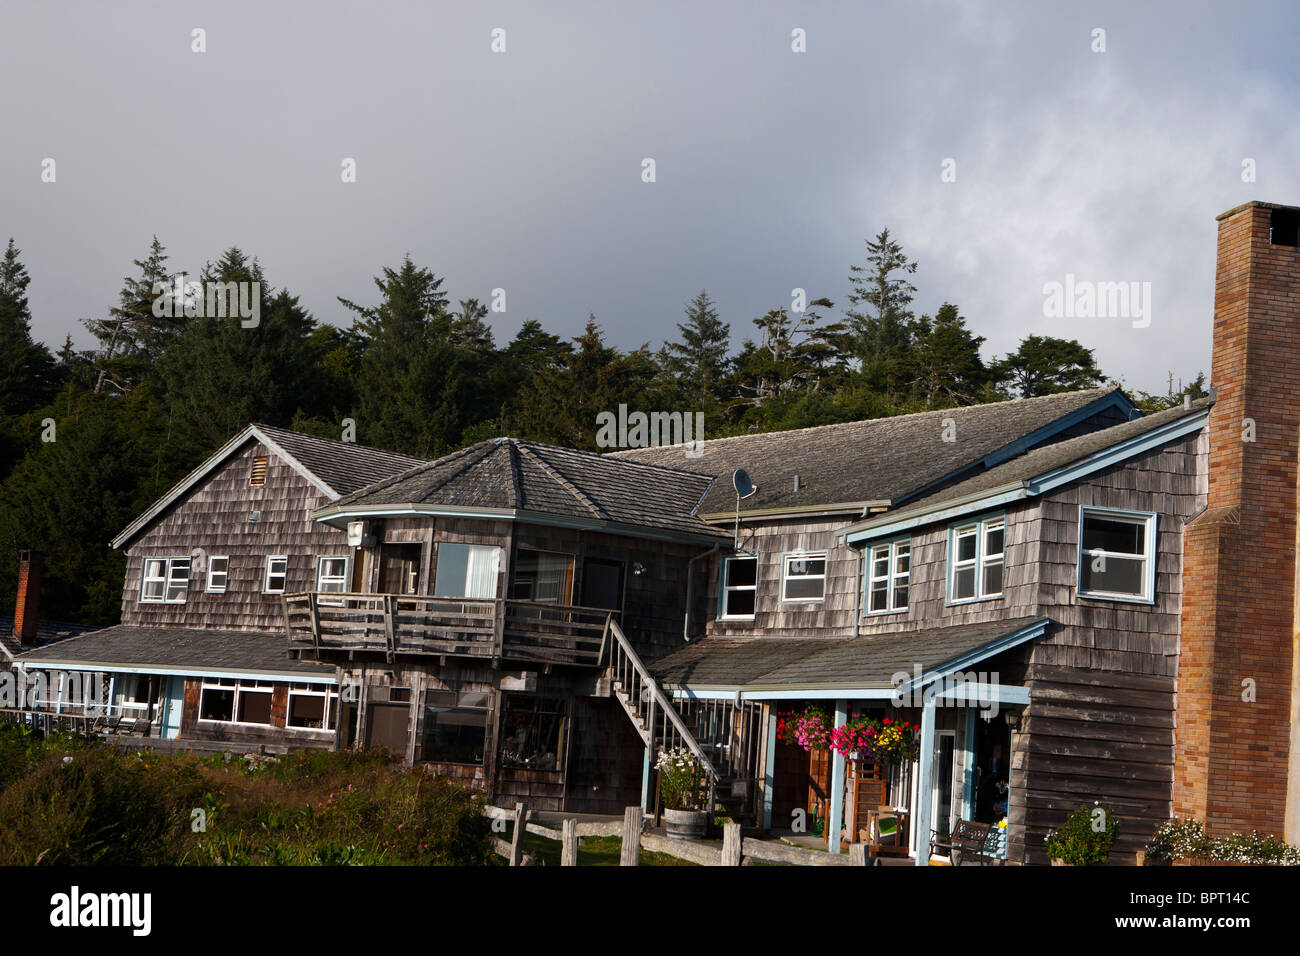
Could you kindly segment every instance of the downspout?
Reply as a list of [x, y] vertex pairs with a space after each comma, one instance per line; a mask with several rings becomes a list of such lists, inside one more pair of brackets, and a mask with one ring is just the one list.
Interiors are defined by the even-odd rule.
[[720, 551], [720, 545], [715, 545], [712, 549], [690, 558], [688, 562], [686, 598], [686, 604], [684, 616], [683, 635], [684, 642], [690, 643], [690, 633], [691, 615], [693, 603], [693, 591], [694, 569], [695, 562], [703, 558], [709, 557]]

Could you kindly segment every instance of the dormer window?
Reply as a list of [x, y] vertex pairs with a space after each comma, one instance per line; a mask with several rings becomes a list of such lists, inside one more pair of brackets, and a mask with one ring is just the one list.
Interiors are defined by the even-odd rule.
[[949, 554], [949, 598], [951, 603], [981, 600], [1000, 596], [1003, 590], [1005, 517], [999, 516], [955, 526], [950, 529]]
[[265, 486], [268, 457], [255, 457], [252, 461], [249, 479], [249, 486], [254, 487]]
[[753, 619], [756, 607], [757, 557], [750, 555], [740, 555], [726, 558], [723, 565], [723, 574], [721, 604], [721, 617], [725, 619]]
[[816, 552], [814, 553], [796, 553], [784, 555], [783, 562], [782, 602], [787, 603], [809, 603], [822, 601], [824, 597], [826, 572], [826, 552]]

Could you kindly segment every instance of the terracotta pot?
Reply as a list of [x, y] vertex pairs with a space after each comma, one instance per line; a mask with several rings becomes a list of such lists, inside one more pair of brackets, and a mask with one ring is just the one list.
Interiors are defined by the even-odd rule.
[[683, 840], [698, 840], [703, 838], [707, 821], [707, 812], [700, 810], [680, 810], [664, 809], [663, 814], [668, 838]]

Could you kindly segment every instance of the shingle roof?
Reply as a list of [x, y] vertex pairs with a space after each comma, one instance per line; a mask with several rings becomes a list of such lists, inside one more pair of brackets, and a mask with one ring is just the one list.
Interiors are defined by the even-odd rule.
[[[735, 510], [735, 495], [729, 476], [737, 468], [745, 468], [759, 491], [742, 503], [742, 512], [792, 507], [873, 502], [893, 502], [995, 455], [1013, 451], [1027, 437], [1065, 419], [1114, 406], [1127, 410], [1132, 406], [1118, 388], [1100, 388], [1045, 396], [779, 432], [703, 440], [699, 458], [687, 458], [681, 445], [624, 450], [608, 455], [623, 460], [663, 464], [719, 477], [700, 507], [701, 514], [719, 514]], [[800, 476], [801, 491], [793, 492], [794, 475]], [[946, 419], [952, 419], [952, 428], [945, 431]]]
[[343, 495], [357, 491], [371, 484], [427, 463], [428, 460], [378, 449], [323, 438], [265, 425], [256, 425], [260, 430], [338, 494]]
[[[95, 626], [91, 625], [41, 620], [37, 623], [36, 646], [44, 646], [64, 639], [71, 636], [94, 630]], [[14, 621], [13, 617], [0, 617], [0, 660], [5, 659], [11, 660], [18, 655], [31, 648], [24, 646], [13, 631]]]
[[893, 675], [902, 672], [912, 675], [918, 666], [923, 673], [938, 671], [983, 648], [991, 647], [1018, 635], [1030, 637], [1049, 622], [1045, 618], [1023, 617], [988, 622], [905, 631], [843, 639], [799, 639], [765, 638], [729, 639], [706, 638], [647, 664], [662, 684], [672, 686], [746, 688], [840, 687], [862, 689], [883, 689], [893, 687]]
[[54, 669], [67, 664], [98, 665], [110, 670], [164, 669], [178, 673], [199, 675], [210, 672], [279, 675], [333, 675], [334, 667], [290, 658], [287, 639], [282, 633], [171, 627], [150, 627], [118, 625], [71, 638], [19, 655], [17, 663]]
[[1101, 430], [1035, 449], [965, 480], [955, 483], [888, 513], [879, 520], [900, 521], [952, 502], [1019, 482], [1025, 482], [1087, 459], [1092, 456], [1176, 422], [1203, 413], [1209, 405], [1208, 398], [1191, 403], [1190, 408], [1179, 406]]
[[331, 499], [356, 491], [375, 481], [393, 476], [427, 462], [422, 459], [263, 425], [250, 424], [173, 487], [115, 537], [110, 543], [113, 548], [120, 548], [146, 528], [191, 488], [201, 481], [219, 465], [251, 440], [262, 442], [283, 456]]
[[403, 505], [437, 507], [477, 508], [550, 515], [601, 525], [619, 525], [711, 536], [720, 534], [697, 518], [697, 507], [713, 478], [665, 466], [620, 460], [608, 456], [508, 438], [480, 442], [445, 457], [342, 498], [321, 511], [363, 514], [369, 509], [390, 509]]

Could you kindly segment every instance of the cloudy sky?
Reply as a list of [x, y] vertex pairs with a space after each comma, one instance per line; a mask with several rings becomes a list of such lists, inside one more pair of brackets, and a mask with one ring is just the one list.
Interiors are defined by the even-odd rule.
[[[873, 3], [844, 0], [714, 3], [487, 2], [51, 3], [1, 0], [0, 18], [0, 239], [14, 236], [28, 265], [35, 336], [57, 347], [67, 333], [89, 346], [81, 318], [104, 316], [155, 233], [169, 249], [172, 268], [195, 270], [233, 244], [260, 258], [273, 285], [288, 287], [324, 322], [349, 322], [335, 296], [373, 302], [372, 276], [407, 253], [442, 276], [454, 300], [506, 289], [507, 312], [490, 317], [502, 343], [529, 317], [564, 335], [577, 334], [590, 311], [624, 348], [672, 336], [687, 299], [707, 287], [740, 343], [755, 316], [788, 301], [796, 286], [846, 305], [848, 267], [865, 259], [864, 239], [887, 225], [917, 262], [920, 311], [953, 300], [986, 342], [985, 355], [1003, 354], [1029, 332], [1080, 338], [1107, 372], [1135, 388], [1164, 391], [1168, 371], [1187, 379], [1209, 364], [1216, 214], [1252, 198], [1300, 204], [1296, 9], [1285, 4], [1130, 3]], [[1151, 321], [1044, 317], [1044, 283], [1075, 279], [1151, 283]], [[356, 159], [357, 182], [341, 182], [343, 159]], [[192, 52], [194, 28], [206, 31], [206, 53]], [[55, 159], [56, 182], [41, 182], [44, 159]], [[641, 181], [645, 157], [656, 161], [656, 182]], [[791, 51], [793, 30], [806, 34], [806, 53]], [[491, 51], [495, 28], [505, 30], [505, 53]], [[1242, 182], [1245, 159], [1254, 160], [1256, 182]], [[947, 158], [955, 160], [956, 182], [940, 176]]]

